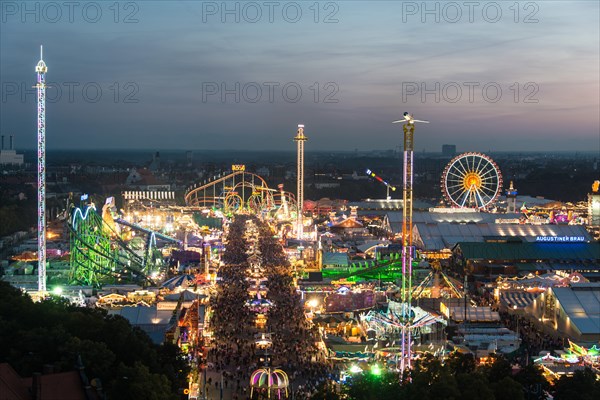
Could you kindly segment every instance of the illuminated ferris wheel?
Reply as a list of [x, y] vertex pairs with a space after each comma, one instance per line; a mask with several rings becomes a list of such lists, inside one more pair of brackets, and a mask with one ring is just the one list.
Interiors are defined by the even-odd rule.
[[489, 157], [483, 154], [477, 153], [464, 153], [452, 159], [443, 172], [441, 183], [443, 195], [448, 203], [453, 207], [485, 209], [495, 202], [500, 194], [502, 187], [502, 176], [499, 168], [495, 162]]

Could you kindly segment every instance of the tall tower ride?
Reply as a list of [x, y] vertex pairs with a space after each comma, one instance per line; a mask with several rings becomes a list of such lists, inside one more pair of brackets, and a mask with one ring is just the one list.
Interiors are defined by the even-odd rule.
[[35, 69], [37, 76], [37, 82], [36, 86], [37, 90], [37, 128], [38, 150], [38, 178], [37, 182], [38, 186], [38, 291], [42, 297], [46, 291], [46, 193], [45, 170], [45, 110], [46, 88], [46, 77], [47, 67], [43, 59], [43, 47], [40, 45], [40, 59]]
[[402, 301], [401, 312], [399, 317], [401, 324], [401, 371], [411, 368], [412, 348], [412, 333], [414, 317], [414, 313], [411, 306], [412, 300], [412, 261], [414, 257], [413, 236], [412, 232], [413, 206], [413, 153], [414, 147], [413, 142], [415, 122], [428, 123], [428, 121], [416, 120], [407, 112], [405, 112], [402, 120], [394, 121], [392, 123], [402, 123], [404, 136], [403, 201], [402, 242]]
[[297, 216], [296, 237], [299, 241], [303, 236], [303, 195], [304, 181], [304, 142], [309, 139], [304, 134], [304, 125], [299, 123], [296, 137], [294, 139], [297, 143]]
[[402, 312], [401, 316], [402, 322], [401, 345], [402, 356], [401, 363], [401, 371], [411, 367], [412, 349], [411, 325], [413, 317], [411, 306], [412, 300], [412, 271], [413, 249], [412, 221], [413, 207], [413, 148], [414, 124], [408, 123], [403, 124], [404, 140], [404, 157], [403, 180], [403, 207], [402, 240]]

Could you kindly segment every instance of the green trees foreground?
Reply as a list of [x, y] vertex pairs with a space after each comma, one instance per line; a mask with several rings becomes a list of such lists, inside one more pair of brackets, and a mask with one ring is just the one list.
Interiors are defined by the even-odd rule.
[[497, 358], [489, 365], [477, 367], [472, 356], [453, 352], [444, 364], [429, 354], [416, 362], [413, 369], [410, 382], [401, 383], [398, 375], [394, 373], [384, 372], [379, 375], [372, 374], [367, 371], [360, 375], [354, 377], [350, 383], [342, 388], [342, 394], [338, 393], [331, 385], [323, 385], [313, 399], [332, 400], [340, 399], [353, 400], [500, 400], [546, 400], [548, 391], [553, 394], [555, 400], [580, 399], [588, 400], [600, 398], [600, 383], [591, 370], [578, 371], [571, 377], [562, 377], [551, 386], [544, 377], [540, 368], [532, 365], [524, 368], [513, 376], [510, 364], [503, 358]]
[[33, 373], [42, 371], [44, 365], [50, 364], [62, 371], [74, 370], [79, 356], [83, 362], [87, 376], [91, 380], [96, 378], [100, 380], [103, 390], [109, 399], [177, 399], [180, 388], [187, 387], [186, 379], [190, 368], [177, 347], [173, 344], [155, 345], [143, 331], [130, 325], [128, 321], [119, 316], [108, 316], [105, 310], [73, 307], [60, 298], [33, 303], [30, 298], [6, 283], [0, 280], [0, 362], [7, 362], [22, 376], [29, 376]]

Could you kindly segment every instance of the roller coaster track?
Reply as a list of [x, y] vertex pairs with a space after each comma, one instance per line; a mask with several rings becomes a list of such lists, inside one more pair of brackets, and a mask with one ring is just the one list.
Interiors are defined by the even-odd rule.
[[148, 276], [148, 263], [151, 247], [157, 236], [162, 239], [179, 243], [177, 239], [147, 229], [120, 219], [114, 221], [144, 233], [148, 236], [145, 242], [144, 257], [137, 254], [120, 236], [109, 224], [105, 223], [93, 207], [88, 207], [84, 212], [75, 207], [68, 224], [71, 236], [71, 264], [70, 281], [76, 283], [84, 285], [99, 286], [101, 278], [111, 278], [118, 279], [125, 275], [130, 275], [134, 281], [145, 283], [153, 283]]
[[156, 239], [157, 237], [164, 240], [176, 243], [181, 245], [183, 243], [179, 240], [171, 237], [145, 228], [140, 226], [136, 224], [131, 223], [120, 218], [118, 218], [113, 221], [121, 225], [127, 226], [138, 231], [145, 233], [147, 236], [145, 247], [143, 262], [143, 270], [146, 272], [152, 244], [156, 245]]
[[[260, 208], [268, 209], [273, 206], [273, 194], [276, 190], [269, 188], [266, 182], [263, 178], [256, 174], [244, 171], [235, 171], [197, 187], [190, 188], [185, 195], [185, 201], [187, 206], [204, 207], [218, 205], [224, 208], [228, 208], [228, 198], [233, 202], [238, 201], [239, 205], [233, 207], [229, 205], [230, 208], [238, 207], [239, 211], [258, 201]], [[239, 176], [240, 180], [236, 180]]]
[[367, 277], [370, 279], [379, 279], [379, 273], [384, 272], [389, 274], [389, 277], [384, 276], [385, 280], [387, 280], [395, 275], [401, 276], [402, 270], [401, 260], [380, 260], [375, 262], [371, 267], [361, 268], [351, 272], [346, 272], [340, 271], [340, 273], [335, 273], [335, 279], [346, 279], [356, 277]]

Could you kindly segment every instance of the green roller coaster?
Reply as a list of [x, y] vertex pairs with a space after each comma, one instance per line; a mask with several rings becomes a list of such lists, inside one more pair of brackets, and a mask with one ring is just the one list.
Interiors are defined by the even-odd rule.
[[[322, 271], [323, 277], [336, 280], [339, 279], [346, 279], [349, 281], [356, 282], [374, 280], [379, 280], [383, 282], [394, 282], [402, 277], [402, 261], [398, 254], [392, 254], [390, 259], [381, 259], [352, 264], [348, 267], [342, 268], [324, 268]], [[415, 261], [414, 265], [415, 267], [419, 264]]]
[[[71, 266], [70, 283], [75, 284], [98, 287], [103, 284], [135, 282], [145, 286], [152, 283], [149, 275], [160, 266], [160, 251], [156, 250], [156, 236], [176, 242], [177, 240], [143, 228], [119, 219], [103, 219], [101, 215], [97, 213], [95, 206], [89, 205], [83, 209], [73, 207], [69, 220], [70, 236], [70, 262]], [[123, 240], [117, 228], [115, 223], [129, 227], [145, 234], [146, 238], [143, 248], [137, 250]]]

